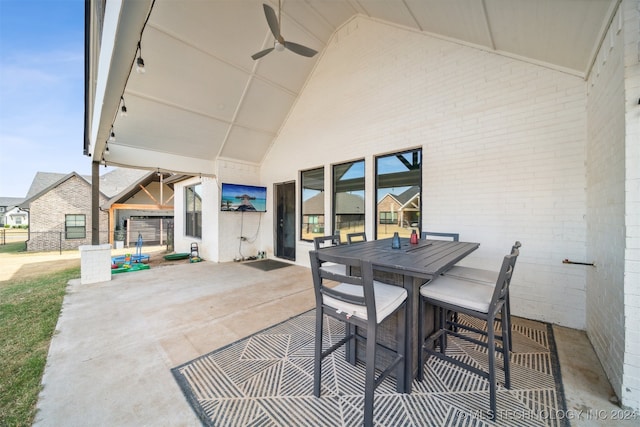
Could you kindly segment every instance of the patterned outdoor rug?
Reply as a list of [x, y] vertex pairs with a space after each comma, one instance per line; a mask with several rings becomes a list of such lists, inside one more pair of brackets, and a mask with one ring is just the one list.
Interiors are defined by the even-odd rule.
[[[343, 351], [338, 350], [323, 361], [322, 398], [313, 397], [313, 355], [315, 314], [312, 310], [173, 369], [173, 374], [194, 410], [206, 426], [356, 426], [362, 424], [364, 368], [360, 363], [355, 367], [345, 362]], [[374, 416], [376, 425], [383, 426], [557, 426], [568, 425], [565, 418], [566, 408], [552, 328], [547, 324], [513, 317], [512, 387], [508, 390], [498, 386], [496, 422], [488, 420], [489, 394], [487, 381], [473, 374], [431, 357], [426, 364], [424, 382], [414, 381], [412, 394], [396, 394], [394, 379], [386, 379], [375, 392]], [[467, 342], [453, 338], [449, 342], [447, 352], [486, 367], [487, 361], [486, 352]], [[342, 323], [329, 318], [325, 347], [341, 338], [345, 332]]]

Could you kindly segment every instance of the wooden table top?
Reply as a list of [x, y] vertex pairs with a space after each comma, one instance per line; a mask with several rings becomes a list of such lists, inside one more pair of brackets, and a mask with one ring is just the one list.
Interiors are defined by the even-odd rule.
[[335, 255], [344, 256], [371, 261], [378, 270], [386, 271], [420, 278], [429, 279], [445, 271], [479, 247], [478, 243], [422, 239], [416, 244], [410, 244], [409, 238], [401, 238], [401, 249], [393, 249], [391, 246], [392, 238], [378, 240], [354, 243], [349, 245], [332, 246], [321, 249]]

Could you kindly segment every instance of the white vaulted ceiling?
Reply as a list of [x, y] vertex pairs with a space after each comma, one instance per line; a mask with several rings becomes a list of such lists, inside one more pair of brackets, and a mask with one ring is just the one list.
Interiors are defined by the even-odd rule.
[[[319, 52], [314, 58], [307, 58], [288, 51], [273, 52], [254, 62], [250, 55], [273, 45], [274, 41], [266, 21], [261, 0], [137, 0], [123, 3], [115, 21], [105, 20], [103, 42], [111, 40], [116, 44], [109, 58], [101, 60], [102, 72], [96, 71], [92, 82], [98, 89], [104, 85], [104, 99], [98, 97], [94, 109], [93, 133], [88, 150], [95, 160], [100, 160], [112, 125], [117, 140], [109, 145], [109, 155], [104, 157], [109, 164], [207, 174], [218, 157], [259, 164], [268, 150], [314, 67], [335, 32], [356, 16], [363, 16], [434, 36], [527, 61], [585, 78], [589, 75], [595, 55], [620, 0], [282, 0], [282, 33], [285, 39], [313, 48]], [[141, 75], [131, 69], [140, 32], [142, 52], [147, 72]], [[126, 118], [118, 115], [122, 94], [128, 111]], [[107, 12], [119, 2], [107, 0]], [[273, 8], [278, 11], [278, 2], [267, 1]]]

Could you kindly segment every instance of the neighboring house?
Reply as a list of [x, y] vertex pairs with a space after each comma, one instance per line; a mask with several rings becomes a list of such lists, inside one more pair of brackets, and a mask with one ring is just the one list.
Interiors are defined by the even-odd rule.
[[301, 233], [303, 237], [310, 240], [316, 237], [324, 235], [325, 227], [324, 198], [324, 192], [321, 192], [313, 196], [302, 202], [302, 222], [303, 226], [301, 229]]
[[[62, 250], [75, 249], [82, 245], [90, 245], [92, 241], [91, 195], [92, 191], [90, 177], [82, 176], [74, 172], [66, 175], [54, 173], [38, 172], [33, 181], [26, 198], [18, 207], [28, 212], [30, 225], [26, 251]], [[153, 194], [158, 192], [154, 187], [154, 172], [131, 169], [116, 169], [100, 177], [99, 205], [107, 206], [107, 210], [101, 210], [99, 214], [100, 244], [113, 242], [113, 231], [119, 220], [123, 225], [126, 219], [133, 217], [143, 217], [150, 216], [145, 210], [155, 210], [149, 201], [154, 198]], [[110, 208], [116, 201], [125, 206], [137, 197], [145, 202], [129, 215], [118, 218]], [[170, 215], [162, 212], [163, 216]]]
[[[82, 245], [90, 245], [92, 241], [91, 228], [91, 186], [90, 181], [75, 172], [65, 175], [38, 172], [28, 193], [27, 199], [20, 205], [21, 209], [28, 210], [30, 224], [27, 245], [27, 251], [64, 250], [77, 248]], [[108, 230], [108, 216], [106, 212], [100, 212], [100, 230]], [[100, 243], [109, 242], [105, 232], [100, 238]], [[105, 203], [107, 198], [104, 194], [100, 194], [100, 200]]]
[[5, 227], [28, 226], [28, 216], [26, 212], [20, 210], [17, 206], [25, 200], [24, 198], [6, 197], [0, 197], [0, 227]]
[[420, 203], [420, 188], [417, 186], [413, 186], [398, 195], [388, 193], [378, 202], [377, 206], [378, 224], [394, 224], [403, 227], [416, 227], [419, 221]]
[[[364, 224], [364, 200], [362, 196], [348, 193], [339, 193], [336, 198], [336, 204], [338, 207], [336, 212], [337, 218], [337, 229], [347, 228]], [[303, 223], [309, 224], [310, 230], [309, 232], [314, 234], [323, 233], [325, 228], [324, 205], [324, 193], [320, 193], [304, 201], [303, 211], [306, 213], [303, 216]]]
[[[112, 243], [116, 240], [122, 240], [126, 246], [131, 246], [137, 241], [138, 235], [142, 236], [144, 243], [165, 244], [167, 231], [173, 227], [173, 216], [174, 212], [173, 199], [173, 184], [164, 182], [170, 175], [154, 172], [147, 173], [109, 199], [106, 203], [101, 203], [100, 207], [102, 211], [107, 211], [109, 215], [109, 242]], [[109, 192], [109, 183], [107, 178], [100, 183], [100, 189]], [[120, 169], [124, 174], [125, 169]]]

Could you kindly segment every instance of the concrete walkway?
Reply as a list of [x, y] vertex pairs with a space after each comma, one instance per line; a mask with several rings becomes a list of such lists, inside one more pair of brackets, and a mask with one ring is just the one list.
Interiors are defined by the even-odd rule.
[[82, 286], [77, 280], [69, 284], [56, 330], [50, 349], [34, 426], [195, 426], [201, 425], [173, 378], [169, 369], [312, 308], [314, 299], [309, 269], [295, 266], [264, 272], [246, 265], [200, 262], [113, 275], [113, 281]]
[[[80, 286], [79, 280], [70, 282], [49, 354], [35, 422], [35, 426], [110, 426], [199, 426], [200, 422], [182, 394], [170, 371], [174, 367], [310, 309], [315, 305], [309, 268], [295, 266], [264, 272], [241, 263], [218, 263], [206, 262], [164, 266], [136, 272], [114, 275], [112, 281]], [[554, 327], [571, 424], [577, 426], [622, 425], [611, 418], [620, 409], [607, 400], [613, 393], [584, 332]], [[624, 425], [637, 425], [638, 421], [629, 419]]]

